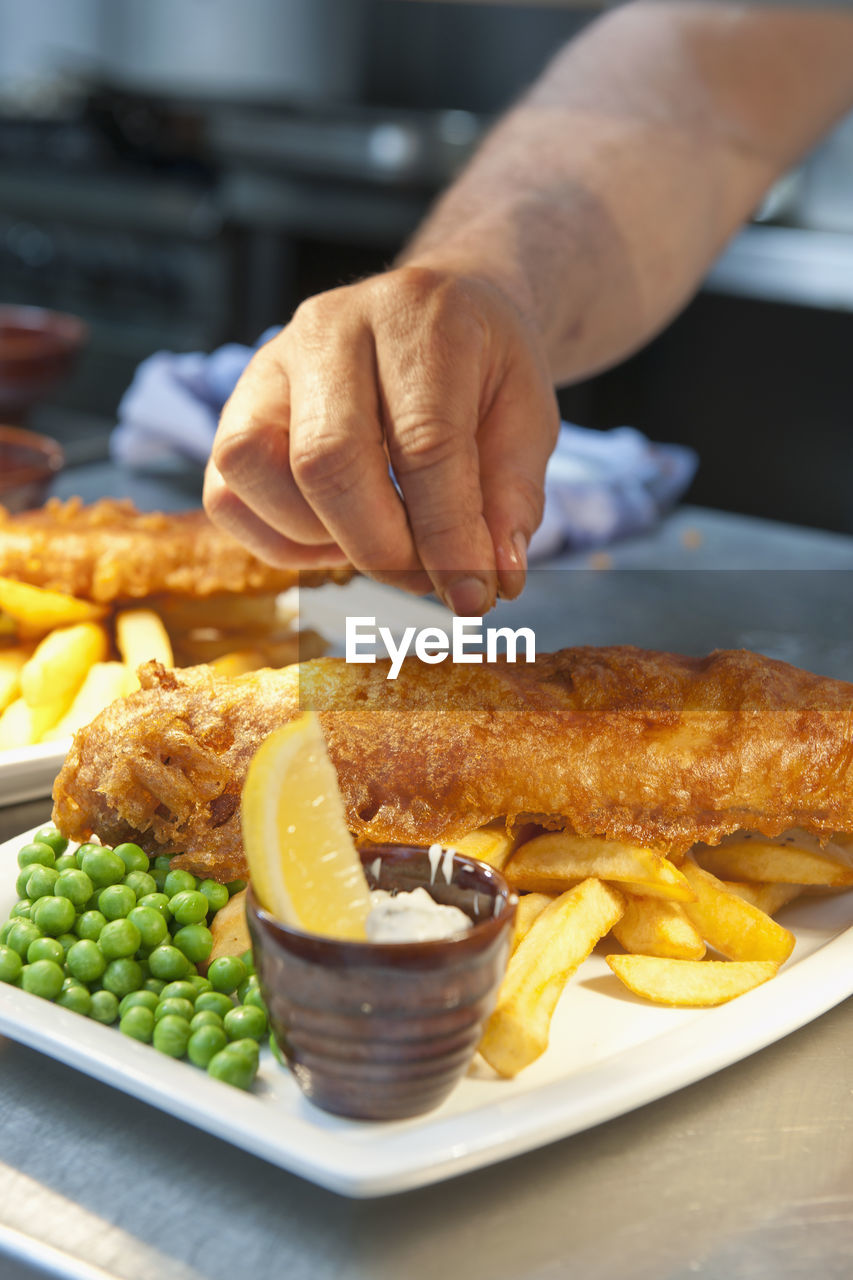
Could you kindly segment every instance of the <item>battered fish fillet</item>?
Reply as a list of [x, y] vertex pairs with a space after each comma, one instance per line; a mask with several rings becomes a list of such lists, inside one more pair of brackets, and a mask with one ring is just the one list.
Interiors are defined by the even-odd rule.
[[43, 509], [12, 515], [0, 505], [0, 575], [97, 602], [133, 599], [161, 593], [199, 597], [221, 592], [259, 593], [281, 591], [295, 585], [315, 586], [329, 580], [344, 582], [352, 576], [349, 570], [319, 570], [304, 572], [272, 568], [255, 557], [233, 538], [216, 528], [201, 509], [175, 514], [137, 512], [132, 502], [104, 499], [86, 507], [78, 497], [63, 503], [52, 498]]
[[309, 704], [318, 712], [340, 780], [351, 830], [359, 838], [424, 844], [452, 840], [493, 819], [526, 820], [681, 853], [699, 840], [712, 845], [742, 827], [773, 837], [794, 826], [820, 836], [853, 831], [853, 687], [744, 651], [719, 651], [701, 659], [623, 647], [581, 647], [539, 656], [534, 664], [428, 666], [407, 660], [396, 682], [387, 680], [388, 662], [360, 666], [329, 658], [225, 682], [203, 668], [169, 672], [153, 663], [142, 669], [143, 689], [110, 707], [78, 735], [55, 786], [54, 820], [68, 836], [82, 841], [94, 833], [109, 844], [132, 838], [151, 852], [181, 853], [176, 864], [225, 881], [246, 874], [239, 823], [239, 799], [249, 760], [263, 738]]

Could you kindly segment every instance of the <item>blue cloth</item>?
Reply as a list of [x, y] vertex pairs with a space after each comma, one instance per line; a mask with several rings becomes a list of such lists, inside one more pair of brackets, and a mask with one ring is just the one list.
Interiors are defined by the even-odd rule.
[[[697, 454], [686, 446], [654, 443], [631, 426], [599, 431], [562, 423], [558, 444], [547, 466], [544, 518], [529, 547], [532, 561], [568, 549], [594, 548], [653, 527], [688, 488], [698, 465]], [[209, 354], [157, 352], [141, 364], [119, 405], [118, 422], [111, 439], [112, 457], [126, 465], [146, 470], [182, 457], [203, 463], [207, 460], [221, 410], [255, 349], [230, 343]], [[261, 346], [279, 330], [268, 329], [256, 345]]]

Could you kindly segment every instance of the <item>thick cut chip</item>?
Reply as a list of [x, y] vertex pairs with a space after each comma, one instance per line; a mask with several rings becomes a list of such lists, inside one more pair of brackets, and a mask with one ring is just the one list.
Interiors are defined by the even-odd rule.
[[518, 844], [517, 836], [507, 831], [504, 823], [499, 821], [480, 828], [457, 840], [450, 842], [448, 846], [460, 853], [487, 863], [501, 872]]
[[33, 745], [41, 741], [43, 737], [58, 721], [66, 711], [69, 705], [67, 699], [53, 704], [44, 704], [35, 708], [29, 706], [23, 698], [18, 698], [10, 704], [0, 716], [0, 749], [6, 750]]
[[260, 669], [266, 665], [265, 658], [262, 652], [258, 649], [249, 648], [227, 652], [212, 660], [210, 665], [217, 675], [233, 678]]
[[240, 955], [252, 947], [246, 919], [246, 890], [241, 890], [230, 898], [227, 904], [215, 913], [210, 925], [213, 942], [208, 964], [221, 955]]
[[241, 814], [244, 846], [253, 888], [261, 905], [284, 923], [310, 932], [339, 938], [364, 939], [370, 895], [362, 864], [347, 826], [337, 776], [327, 752], [319, 721], [314, 712], [307, 712], [267, 737], [251, 760], [242, 793]]
[[505, 874], [511, 886], [517, 890], [559, 893], [568, 884], [589, 876], [624, 884], [633, 892], [680, 901], [691, 901], [693, 893], [683, 875], [658, 851], [598, 837], [580, 837], [558, 831], [539, 836], [522, 845], [506, 865]]
[[709, 1007], [724, 1003], [760, 985], [775, 975], [779, 966], [773, 961], [740, 962], [675, 960], [641, 955], [614, 955], [606, 956], [606, 961], [616, 976], [634, 993], [659, 1004], [674, 1006]]
[[527, 893], [520, 896], [517, 905], [512, 945], [515, 950], [527, 935], [534, 922], [541, 914], [555, 899], [555, 895], [540, 893]]
[[94, 622], [84, 622], [54, 630], [39, 643], [31, 657], [22, 669], [20, 678], [22, 694], [28, 705], [35, 708], [64, 700], [69, 703], [79, 688], [92, 665], [105, 659], [109, 650], [109, 641], [103, 626]]
[[732, 961], [771, 961], [782, 964], [792, 952], [795, 942], [794, 935], [776, 922], [768, 915], [728, 889], [725, 884], [687, 858], [683, 865], [683, 872], [697, 898], [685, 906], [686, 913], [706, 942]]
[[43, 735], [43, 740], [52, 740], [72, 735], [95, 718], [101, 711], [116, 699], [124, 696], [138, 687], [138, 682], [134, 671], [121, 662], [99, 662], [91, 666], [69, 708], [57, 723]]
[[567, 982], [600, 939], [607, 933], [623, 911], [624, 901], [619, 891], [595, 879], [587, 879], [551, 902], [534, 922], [527, 936], [511, 957], [494, 1012], [487, 1023], [479, 1048], [483, 1057], [501, 1075], [512, 1077], [540, 1056], [547, 1047], [553, 1013]]
[[758, 835], [734, 841], [711, 848], [699, 846], [695, 852], [699, 864], [721, 879], [748, 880], [834, 887], [841, 887], [853, 884], [853, 857], [848, 850], [832, 841], [823, 849], [816, 838], [811, 841], [800, 837], [790, 843], [769, 841]]
[[80, 622], [102, 618], [106, 613], [106, 608], [71, 596], [0, 576], [0, 610], [15, 621], [19, 635], [24, 639], [37, 638], [56, 628]]
[[628, 896], [625, 911], [613, 928], [613, 935], [625, 950], [634, 953], [677, 959], [701, 959], [706, 949], [702, 937], [688, 916], [683, 904], [659, 898]]
[[18, 645], [4, 649], [0, 648], [0, 712], [4, 711], [6, 707], [20, 695], [20, 672], [32, 653], [32, 646], [24, 645]]
[[784, 906], [803, 894], [802, 886], [793, 884], [740, 881], [724, 881], [726, 889], [740, 897], [768, 915], [773, 916]]
[[115, 620], [116, 645], [124, 662], [133, 670], [150, 660], [156, 660], [168, 669], [174, 666], [172, 646], [164, 623], [156, 613], [147, 609], [134, 609], [117, 612]]

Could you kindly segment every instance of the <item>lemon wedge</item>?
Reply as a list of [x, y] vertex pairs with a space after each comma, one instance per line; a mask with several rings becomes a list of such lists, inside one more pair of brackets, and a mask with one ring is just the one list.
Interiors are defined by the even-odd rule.
[[281, 922], [312, 933], [345, 939], [365, 939], [365, 919], [370, 908], [369, 891], [362, 864], [346, 823], [344, 806], [335, 770], [328, 755], [319, 720], [311, 710], [270, 735], [255, 753], [248, 770], [241, 803], [243, 840], [253, 890], [260, 904]]

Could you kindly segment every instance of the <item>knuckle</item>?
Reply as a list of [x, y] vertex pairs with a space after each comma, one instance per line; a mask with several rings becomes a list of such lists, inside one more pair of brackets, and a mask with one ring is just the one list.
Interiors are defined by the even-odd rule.
[[458, 429], [448, 420], [425, 413], [411, 413], [395, 418], [394, 429], [397, 446], [394, 460], [396, 468], [405, 473], [442, 468], [457, 459], [461, 451]]
[[353, 437], [345, 434], [330, 434], [326, 432], [317, 432], [306, 435], [295, 435], [291, 442], [290, 466], [295, 480], [302, 490], [318, 497], [336, 498], [342, 496], [353, 489], [358, 482], [358, 447]]

